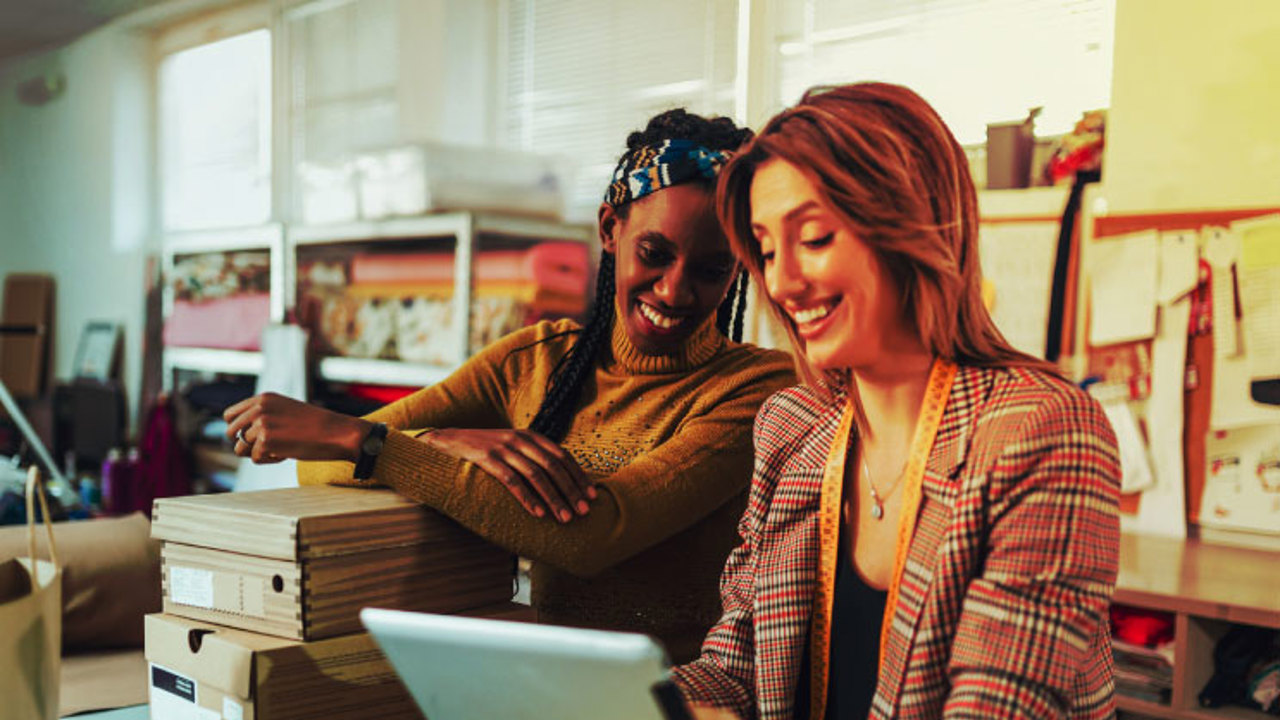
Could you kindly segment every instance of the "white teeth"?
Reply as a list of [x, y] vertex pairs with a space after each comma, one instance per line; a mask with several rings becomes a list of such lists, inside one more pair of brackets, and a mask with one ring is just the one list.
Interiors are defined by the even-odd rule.
[[639, 303], [639, 307], [641, 312], [651, 323], [660, 328], [665, 329], [670, 329], [679, 325], [684, 320], [681, 318], [673, 318], [662, 314], [647, 304]]
[[830, 307], [823, 305], [808, 309], [795, 311], [792, 315], [798, 324], [806, 324], [818, 320], [827, 316], [830, 311]]

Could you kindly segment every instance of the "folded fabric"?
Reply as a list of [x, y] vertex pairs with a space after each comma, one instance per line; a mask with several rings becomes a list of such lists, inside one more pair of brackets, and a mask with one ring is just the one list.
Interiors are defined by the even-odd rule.
[[[150, 539], [150, 523], [144, 515], [137, 513], [125, 517], [54, 523], [59, 558], [63, 564], [63, 649], [87, 649], [141, 647], [143, 642], [143, 616], [161, 610], [161, 585], [159, 543]], [[0, 561], [29, 554], [26, 526], [0, 527]], [[40, 552], [44, 552], [47, 541], [42, 534], [36, 534]]]
[[269, 295], [264, 293], [247, 293], [203, 302], [175, 300], [172, 311], [164, 324], [163, 339], [166, 346], [213, 348], [239, 350], [260, 350], [261, 335], [270, 318], [270, 306]]
[[[564, 294], [584, 294], [589, 280], [589, 260], [586, 246], [576, 243], [541, 243], [524, 250], [480, 251], [474, 256], [472, 282], [476, 285], [491, 283], [528, 283], [541, 289]], [[453, 253], [415, 253], [411, 254], [361, 254], [352, 258], [350, 279], [352, 285], [382, 284], [393, 285], [452, 284], [455, 274]]]

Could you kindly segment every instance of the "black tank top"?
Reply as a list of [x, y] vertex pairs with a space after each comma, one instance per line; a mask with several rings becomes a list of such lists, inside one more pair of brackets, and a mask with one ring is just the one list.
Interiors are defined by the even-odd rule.
[[[879, 643], [887, 592], [870, 587], [855, 569], [846, 539], [842, 536], [833, 597], [831, 636], [828, 663], [829, 669], [825, 720], [866, 720], [878, 681]], [[799, 679], [796, 687], [795, 720], [808, 720], [811, 710], [811, 638], [805, 642]]]

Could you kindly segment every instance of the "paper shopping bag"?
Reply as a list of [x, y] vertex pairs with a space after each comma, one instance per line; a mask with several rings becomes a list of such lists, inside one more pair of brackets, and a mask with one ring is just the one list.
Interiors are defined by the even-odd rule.
[[[61, 636], [61, 569], [58, 563], [48, 509], [38, 471], [34, 466], [28, 474], [26, 503], [29, 541], [29, 556], [0, 563], [0, 720], [53, 720], [58, 719]], [[39, 560], [36, 553], [34, 499], [38, 494], [49, 539], [49, 561]]]

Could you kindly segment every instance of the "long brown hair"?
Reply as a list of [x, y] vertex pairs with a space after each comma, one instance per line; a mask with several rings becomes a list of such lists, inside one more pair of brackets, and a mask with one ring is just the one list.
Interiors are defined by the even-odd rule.
[[[965, 365], [992, 367], [1030, 366], [1058, 373], [1051, 364], [1014, 349], [996, 327], [981, 299], [981, 268], [977, 257], [978, 221], [976, 194], [965, 153], [936, 112], [919, 95], [904, 87], [880, 82], [810, 89], [795, 106], [778, 114], [723, 170], [718, 187], [717, 209], [734, 251], [760, 286], [764, 287], [760, 245], [751, 229], [750, 187], [757, 169], [768, 159], [781, 159], [808, 175], [828, 208], [871, 248], [901, 289], [907, 316], [929, 353]], [[787, 332], [796, 351], [801, 375], [811, 384], [829, 388], [845, 384], [839, 376], [820, 374], [805, 358], [793, 321], [771, 300], [770, 307]]]

